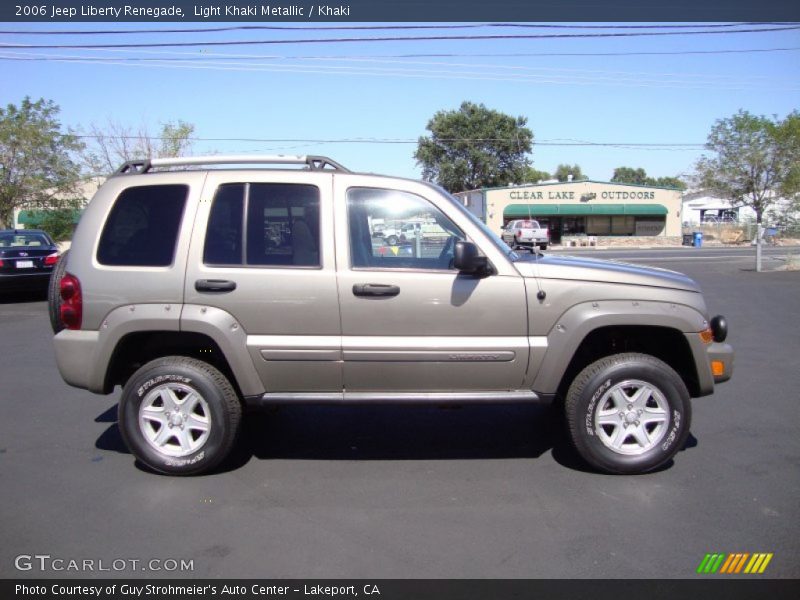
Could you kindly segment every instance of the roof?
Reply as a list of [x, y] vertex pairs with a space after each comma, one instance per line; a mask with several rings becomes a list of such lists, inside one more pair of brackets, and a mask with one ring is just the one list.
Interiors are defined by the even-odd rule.
[[547, 182], [523, 184], [488, 188], [483, 188], [461, 192], [459, 194], [474, 192], [485, 192], [501, 190], [509, 190], [525, 188], [532, 188], [550, 186], [558, 186], [586, 184], [587, 183], [606, 185], [630, 187], [649, 189], [659, 189], [663, 190], [681, 192], [679, 188], [669, 187], [634, 184], [620, 182], [591, 180], [583, 180], [563, 182]]

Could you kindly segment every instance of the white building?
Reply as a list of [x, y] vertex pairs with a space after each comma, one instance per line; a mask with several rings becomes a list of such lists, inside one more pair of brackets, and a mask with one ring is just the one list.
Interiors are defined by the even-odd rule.
[[705, 190], [690, 191], [683, 193], [682, 204], [682, 220], [684, 224], [694, 225], [709, 221], [740, 221], [755, 220], [755, 212], [749, 207], [740, 207], [734, 208], [729, 200], [719, 198]]

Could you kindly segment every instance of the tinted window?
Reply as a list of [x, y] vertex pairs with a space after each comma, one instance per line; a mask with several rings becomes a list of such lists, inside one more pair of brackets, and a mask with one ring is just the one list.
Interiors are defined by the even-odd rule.
[[320, 266], [319, 249], [319, 191], [315, 186], [284, 184], [250, 184], [249, 189], [247, 220], [247, 263], [254, 265], [279, 265]]
[[243, 260], [242, 248], [243, 232], [243, 208], [245, 189], [245, 184], [221, 185], [216, 194], [212, 205], [206, 237], [204, 251], [204, 263], [214, 265], [231, 265], [242, 264]]
[[[220, 186], [212, 206], [204, 249], [204, 263], [211, 265], [298, 266], [317, 266], [321, 265], [319, 256], [320, 236], [319, 226], [320, 214], [319, 191], [315, 186], [291, 184], [252, 183], [248, 184], [231, 184]], [[243, 214], [246, 209], [247, 219], [243, 225]]]
[[354, 268], [393, 268], [446, 270], [452, 268], [454, 246], [456, 241], [465, 239], [464, 234], [437, 208], [424, 198], [409, 193], [391, 190], [366, 188], [350, 188], [347, 195], [350, 236], [351, 262]]
[[167, 266], [173, 263], [179, 230], [189, 188], [183, 185], [161, 185], [128, 188], [117, 198], [103, 230], [96, 258], [101, 264], [116, 266]]

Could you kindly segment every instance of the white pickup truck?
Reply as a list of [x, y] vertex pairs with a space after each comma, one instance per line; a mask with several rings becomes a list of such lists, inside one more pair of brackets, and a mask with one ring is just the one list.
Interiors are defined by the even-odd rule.
[[517, 246], [537, 246], [544, 251], [549, 243], [549, 233], [547, 228], [541, 228], [537, 220], [514, 220], [509, 222], [502, 231], [502, 240], [512, 247]]

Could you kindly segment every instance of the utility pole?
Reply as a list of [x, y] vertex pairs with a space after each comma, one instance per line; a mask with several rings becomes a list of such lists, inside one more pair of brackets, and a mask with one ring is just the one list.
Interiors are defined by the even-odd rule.
[[756, 243], [756, 272], [762, 272], [762, 231], [763, 233], [761, 222], [757, 222]]

